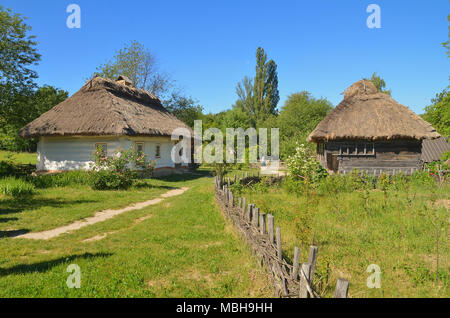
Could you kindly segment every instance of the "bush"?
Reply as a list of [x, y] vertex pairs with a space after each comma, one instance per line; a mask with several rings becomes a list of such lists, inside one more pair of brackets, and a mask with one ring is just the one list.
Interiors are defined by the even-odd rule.
[[0, 193], [6, 195], [11, 196], [15, 198], [27, 197], [33, 195], [35, 191], [34, 185], [22, 179], [11, 177], [0, 180]]
[[295, 154], [287, 158], [286, 162], [289, 172], [290, 176], [294, 179], [301, 179], [307, 182], [314, 183], [318, 182], [327, 175], [326, 171], [316, 159], [312, 151], [307, 147], [303, 144], [297, 143]]
[[138, 178], [139, 174], [150, 176], [155, 166], [155, 161], [147, 162], [144, 154], [138, 153], [132, 148], [125, 151], [118, 151], [111, 156], [105, 156], [100, 146], [94, 152], [94, 163], [92, 167], [90, 182], [92, 188], [96, 190], [105, 190], [128, 189], [133, 184], [133, 180]]
[[10, 176], [14, 174], [15, 170], [13, 164], [7, 161], [0, 161], [0, 177]]
[[98, 190], [109, 190], [128, 189], [132, 185], [134, 177], [129, 172], [121, 173], [116, 171], [110, 170], [100, 170], [92, 173], [90, 180], [90, 184], [93, 189]]

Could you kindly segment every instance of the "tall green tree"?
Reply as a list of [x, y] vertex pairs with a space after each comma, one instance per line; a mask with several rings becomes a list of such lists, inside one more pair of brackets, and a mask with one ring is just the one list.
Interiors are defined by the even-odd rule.
[[391, 90], [387, 90], [386, 88], [386, 84], [383, 78], [382, 78], [375, 73], [373, 73], [371, 78], [370, 80], [376, 87], [378, 91], [379, 92], [384, 93], [388, 95], [391, 95]]
[[146, 48], [140, 43], [136, 41], [131, 41], [130, 43], [125, 45], [123, 49], [118, 50], [114, 56], [108, 61], [97, 68], [96, 75], [115, 80], [120, 75], [127, 76], [135, 87], [140, 89], [144, 89], [161, 98], [168, 96], [170, 90], [173, 86], [173, 80], [171, 80], [168, 74], [160, 71], [156, 57]]
[[277, 106], [279, 99], [277, 65], [273, 60], [268, 60], [267, 55], [263, 48], [258, 47], [256, 54], [255, 78], [246, 77], [237, 85], [236, 90], [238, 97], [235, 107], [240, 109], [249, 116], [254, 127], [266, 120], [271, 115], [275, 115], [277, 112]]
[[27, 33], [32, 29], [25, 22], [23, 17], [19, 14], [13, 13], [10, 9], [6, 9], [0, 6], [0, 84], [19, 89], [34, 84], [34, 79], [37, 79], [37, 73], [30, 67], [37, 63], [40, 59], [40, 55], [37, 51], [35, 37]]

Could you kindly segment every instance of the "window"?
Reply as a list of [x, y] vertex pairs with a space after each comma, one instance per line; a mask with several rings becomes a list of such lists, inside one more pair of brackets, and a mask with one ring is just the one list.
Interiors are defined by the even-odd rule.
[[160, 148], [161, 148], [160, 144], [157, 144], [156, 147], [155, 156], [156, 158], [160, 158]]
[[339, 155], [340, 157], [349, 156], [375, 156], [375, 148], [374, 143], [365, 143], [363, 144], [340, 144], [339, 147]]
[[141, 154], [145, 153], [144, 152], [144, 142], [136, 142], [136, 148], [135, 146], [136, 153]]
[[95, 150], [99, 149], [101, 152], [103, 157], [106, 157], [107, 155], [107, 144], [105, 143], [95, 143]]

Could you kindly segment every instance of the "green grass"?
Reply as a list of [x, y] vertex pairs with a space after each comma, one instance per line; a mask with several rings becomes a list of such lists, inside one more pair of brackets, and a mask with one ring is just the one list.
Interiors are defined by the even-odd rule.
[[[449, 267], [450, 246], [448, 243], [449, 233], [448, 223], [450, 212], [440, 205], [445, 200], [448, 209], [450, 194], [450, 184], [440, 187], [427, 187], [411, 189], [407, 191], [388, 191], [387, 196], [387, 206], [384, 202], [384, 192], [377, 190], [370, 191], [367, 206], [364, 193], [356, 191], [351, 192], [325, 195], [312, 191], [298, 196], [289, 192], [282, 186], [270, 188], [265, 187], [245, 188], [242, 194], [250, 202], [256, 203], [263, 213], [274, 214], [276, 226], [281, 226], [283, 251], [286, 257], [292, 259], [295, 245], [301, 247], [301, 262], [306, 262], [310, 244], [315, 232], [315, 244], [319, 246], [318, 267], [315, 277], [316, 289], [326, 297], [332, 297], [337, 278], [341, 277], [350, 280], [349, 297], [450, 297], [449, 282], [450, 278]], [[366, 284], [369, 274], [365, 271], [370, 264], [378, 264], [381, 269], [381, 289], [369, 289]], [[439, 249], [439, 264], [438, 279], [436, 282], [436, 254], [437, 230], [436, 223], [440, 228]]]
[[[37, 190], [38, 194], [29, 201], [18, 202], [4, 197], [0, 198], [0, 277], [0, 297], [264, 297], [272, 295], [265, 274], [242, 241], [220, 212], [215, 202], [213, 191], [213, 180], [205, 175], [188, 175], [148, 180], [128, 191], [93, 191], [85, 186], [75, 186]], [[38, 231], [53, 228], [90, 215], [101, 209], [122, 207], [134, 202], [146, 201], [172, 188], [186, 186], [191, 188], [180, 196], [169, 198], [156, 205], [122, 214], [110, 219], [46, 241], [35, 241], [8, 237], [8, 233], [19, 230]], [[66, 286], [66, 281], [70, 274], [66, 271], [69, 264], [77, 264], [81, 270], [81, 289], [71, 289]], [[102, 240], [85, 240], [106, 235]]]
[[21, 152], [12, 152], [8, 151], [0, 150], [0, 161], [4, 160], [8, 160], [12, 159], [15, 163], [20, 164], [30, 164], [35, 165], [37, 162], [37, 154], [35, 153]]

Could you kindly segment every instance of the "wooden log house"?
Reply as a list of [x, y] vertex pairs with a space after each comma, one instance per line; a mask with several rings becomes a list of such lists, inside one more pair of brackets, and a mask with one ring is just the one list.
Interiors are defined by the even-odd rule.
[[355, 169], [377, 175], [383, 172], [393, 174], [401, 171], [408, 175], [421, 168], [422, 141], [426, 139], [435, 139], [441, 137], [432, 126], [405, 106], [398, 103], [387, 94], [379, 92], [373, 83], [367, 80], [360, 80], [346, 90], [343, 101], [325, 117], [308, 137], [308, 141], [317, 143], [317, 156], [322, 165], [331, 173], [349, 173]]

